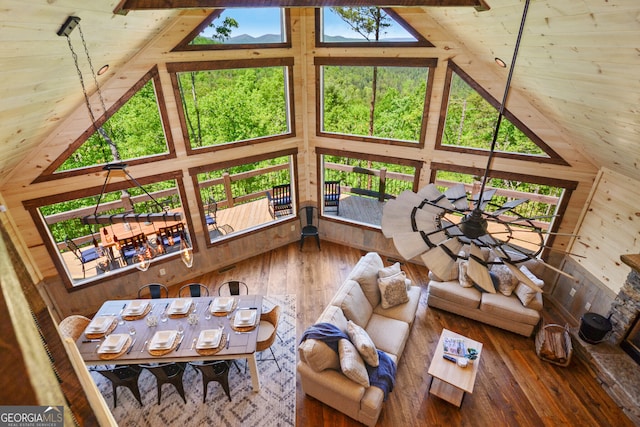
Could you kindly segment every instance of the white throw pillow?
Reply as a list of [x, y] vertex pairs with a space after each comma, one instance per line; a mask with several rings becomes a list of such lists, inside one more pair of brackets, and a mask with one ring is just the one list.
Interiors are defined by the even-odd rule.
[[[502, 294], [506, 296], [510, 296], [513, 292], [517, 286], [519, 282], [517, 278], [506, 265], [502, 264], [493, 264], [490, 271], [497, 276], [499, 282], [498, 291]], [[495, 260], [499, 262], [499, 258]]]
[[381, 269], [378, 272], [378, 278], [380, 278], [392, 276], [398, 273], [401, 271], [400, 264], [401, 263], [397, 262], [392, 265]]
[[353, 322], [348, 320], [347, 333], [349, 337], [361, 356], [368, 365], [375, 367], [379, 366], [379, 357], [375, 345], [365, 330]]
[[352, 343], [345, 339], [340, 339], [338, 345], [340, 362], [340, 366], [343, 374], [353, 381], [365, 387], [369, 387], [370, 385], [368, 373], [366, 367], [362, 358]]
[[406, 277], [404, 271], [391, 276], [378, 279], [378, 285], [380, 289], [381, 297], [381, 306], [385, 309], [408, 302], [409, 298], [407, 292], [407, 288], [405, 282]]
[[468, 261], [466, 260], [460, 260], [458, 265], [459, 271], [459, 283], [461, 286], [466, 288], [473, 287], [473, 282], [469, 277], [467, 274], [468, 265]]
[[308, 339], [300, 344], [299, 351], [300, 359], [309, 365], [310, 368], [316, 372], [320, 372], [326, 369], [340, 370], [340, 363], [338, 354], [325, 343], [319, 340], [313, 339]]
[[360, 259], [347, 278], [358, 282], [371, 306], [374, 307], [378, 305], [380, 301], [380, 296], [377, 284], [378, 273], [384, 266], [383, 262], [379, 254], [375, 252], [369, 252]]
[[[528, 306], [535, 297], [537, 291], [531, 288], [522, 282], [520, 282], [517, 286], [514, 291], [516, 295], [520, 300], [524, 306]], [[526, 266], [521, 266], [520, 269], [533, 283], [541, 288], [544, 286], [544, 281], [540, 279], [533, 274], [529, 270]]]

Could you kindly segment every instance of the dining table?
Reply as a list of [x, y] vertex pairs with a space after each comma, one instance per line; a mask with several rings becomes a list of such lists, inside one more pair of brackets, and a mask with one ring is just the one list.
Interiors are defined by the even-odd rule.
[[246, 359], [249, 367], [254, 392], [260, 392], [260, 380], [256, 360], [256, 350], [263, 295], [241, 295], [228, 297], [210, 296], [202, 297], [112, 300], [104, 302], [87, 327], [75, 342], [85, 365], [116, 365]]

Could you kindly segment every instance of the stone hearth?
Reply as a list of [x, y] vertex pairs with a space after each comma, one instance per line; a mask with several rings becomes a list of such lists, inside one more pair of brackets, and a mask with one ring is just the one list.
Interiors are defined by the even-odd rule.
[[608, 340], [599, 344], [591, 344], [579, 338], [579, 327], [570, 329], [572, 340], [576, 354], [589, 363], [601, 385], [634, 423], [640, 427], [640, 366], [619, 346], [640, 311], [640, 255], [622, 255], [621, 260], [632, 268], [623, 287], [611, 306], [610, 312], [606, 315], [611, 315], [612, 330]]

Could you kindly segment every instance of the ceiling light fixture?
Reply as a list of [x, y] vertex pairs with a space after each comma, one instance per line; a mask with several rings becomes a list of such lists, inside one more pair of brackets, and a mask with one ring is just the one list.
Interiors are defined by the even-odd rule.
[[[402, 257], [408, 260], [420, 255], [426, 266], [438, 276], [446, 278], [458, 259], [468, 259], [468, 276], [477, 284], [490, 292], [495, 292], [488, 268], [493, 264], [505, 264], [519, 280], [539, 292], [543, 291], [515, 265], [537, 257], [544, 247], [543, 230], [533, 222], [536, 218], [527, 218], [515, 212], [514, 208], [528, 200], [524, 199], [510, 201], [490, 212], [485, 209], [491, 202], [495, 189], [485, 191], [508, 95], [530, 0], [526, 0], [511, 64], [492, 139], [486, 167], [478, 194], [468, 200], [464, 184], [455, 185], [442, 194], [434, 184], [429, 184], [417, 193], [407, 190], [384, 205], [381, 230], [386, 238], [393, 238], [394, 245]], [[525, 249], [513, 241], [523, 241], [517, 235], [522, 232], [530, 233], [527, 241], [535, 242], [535, 249]], [[499, 258], [486, 261], [482, 249], [491, 251]], [[469, 254], [459, 252], [466, 244], [469, 248]], [[502, 217], [507, 211], [515, 216]], [[544, 265], [555, 270], [559, 270], [545, 263]]]
[[496, 64], [503, 68], [506, 68], [507, 66], [506, 64], [501, 58], [495, 57], [494, 60]]
[[105, 74], [109, 69], [109, 64], [105, 64], [98, 70], [97, 75], [100, 75], [98, 76]]

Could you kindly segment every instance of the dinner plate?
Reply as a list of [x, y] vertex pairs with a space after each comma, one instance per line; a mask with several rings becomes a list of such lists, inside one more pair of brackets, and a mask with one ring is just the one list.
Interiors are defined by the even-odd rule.
[[131, 301], [127, 306], [124, 312], [122, 313], [125, 315], [138, 315], [144, 312], [149, 302], [145, 301], [141, 301], [135, 300], [137, 301]]
[[112, 334], [105, 339], [100, 346], [97, 353], [117, 353], [121, 351], [129, 336], [126, 334]]
[[196, 346], [196, 348], [200, 349], [215, 348], [219, 346], [221, 340], [222, 334], [220, 329], [211, 329], [209, 330], [205, 330], [201, 331]]
[[255, 323], [256, 314], [256, 310], [252, 309], [245, 309], [243, 310], [239, 310], [236, 315], [234, 324], [241, 327], [244, 326], [249, 326]]
[[91, 321], [91, 322], [87, 327], [86, 332], [91, 333], [104, 333], [111, 325], [114, 319], [114, 316], [98, 316]]
[[192, 300], [188, 298], [187, 299], [183, 298], [174, 299], [169, 308], [169, 314], [184, 314], [188, 312], [191, 306]]
[[227, 297], [217, 297], [219, 298], [215, 298], [212, 304], [212, 312], [225, 312], [230, 310], [232, 305], [234, 301], [233, 298]]
[[164, 349], [170, 348], [173, 344], [175, 340], [177, 334], [177, 330], [170, 330], [166, 331], [159, 331], [155, 333], [149, 345], [149, 349], [153, 350]]

